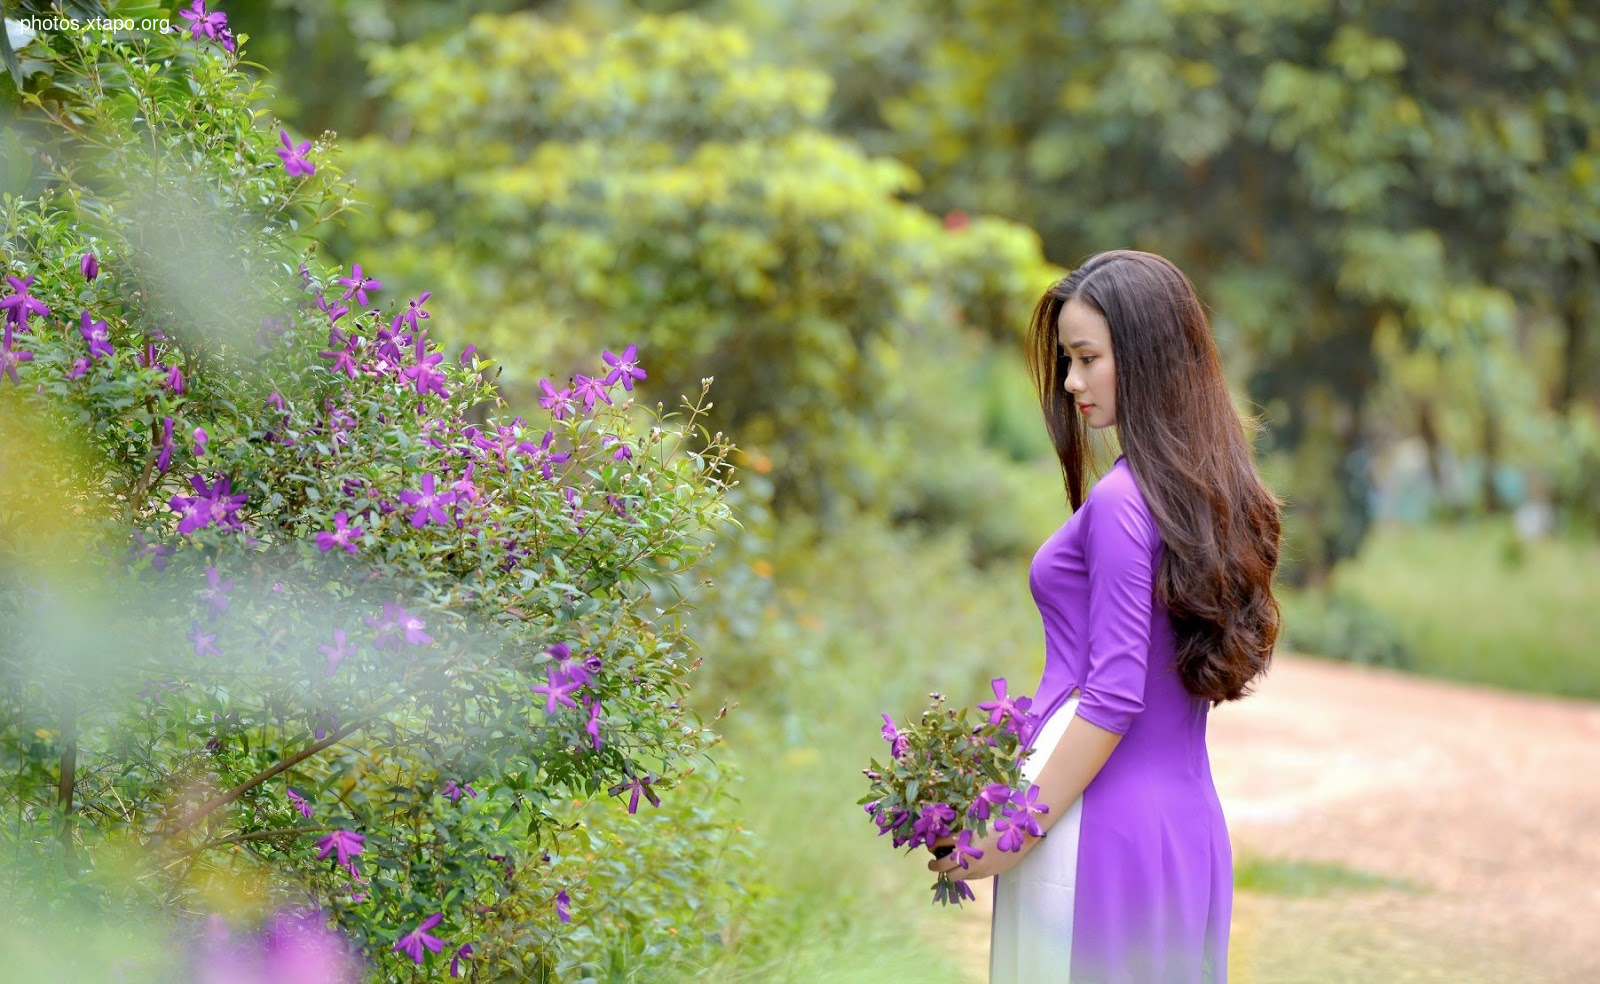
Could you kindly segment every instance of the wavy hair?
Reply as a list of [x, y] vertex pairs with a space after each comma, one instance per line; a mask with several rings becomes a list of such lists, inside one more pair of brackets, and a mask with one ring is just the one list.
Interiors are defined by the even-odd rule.
[[1282, 500], [1260, 479], [1250, 438], [1260, 427], [1258, 418], [1242, 416], [1233, 406], [1207, 317], [1191, 282], [1173, 263], [1157, 255], [1128, 249], [1098, 253], [1046, 291], [1035, 308], [1025, 352], [1073, 512], [1081, 507], [1088, 428], [1063, 388], [1067, 364], [1058, 347], [1058, 316], [1069, 300], [1080, 299], [1104, 316], [1109, 326], [1116, 383], [1116, 428], [1119, 442], [1167, 547], [1155, 583], [1156, 597], [1169, 611], [1177, 637], [1176, 667], [1187, 692], [1215, 703], [1242, 698], [1268, 666], [1281, 624], [1281, 608], [1271, 589], [1280, 554]]

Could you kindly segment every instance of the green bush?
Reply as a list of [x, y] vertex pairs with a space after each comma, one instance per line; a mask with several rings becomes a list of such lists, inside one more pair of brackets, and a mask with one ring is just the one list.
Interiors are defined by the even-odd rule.
[[[21, 52], [35, 67], [16, 113], [28, 143], [27, 194], [4, 196], [0, 264], [8, 280], [0, 404], [0, 752], [0, 851], [18, 867], [5, 908], [36, 928], [92, 910], [113, 921], [156, 913], [171, 925], [207, 911], [249, 922], [275, 910], [310, 908], [356, 943], [377, 979], [441, 979], [461, 964], [477, 979], [582, 981], [617, 954], [672, 963], [712, 945], [736, 894], [705, 862], [733, 837], [707, 808], [716, 788], [694, 783], [701, 801], [666, 808], [695, 844], [679, 844], [659, 825], [603, 814], [588, 828], [582, 804], [627, 802], [629, 814], [672, 801], [718, 739], [687, 704], [692, 641], [667, 611], [730, 518], [723, 496], [728, 445], [702, 432], [705, 388], [686, 414], [649, 415], [627, 398], [631, 349], [531, 421], [501, 415], [485, 359], [438, 345], [424, 295], [401, 302], [368, 271], [323, 269], [304, 234], [351, 203], [327, 143], [300, 143], [262, 124], [235, 51], [181, 33], [115, 39], [91, 31], [41, 35]], [[682, 947], [646, 926], [659, 918], [693, 926]], [[120, 970], [171, 979], [172, 954]], [[621, 905], [623, 928], [582, 918]], [[630, 830], [638, 850], [592, 850]], [[625, 882], [661, 877], [653, 892]]]
[[1285, 608], [1280, 646], [1295, 651], [1353, 663], [1408, 669], [1415, 665], [1415, 656], [1394, 619], [1361, 599], [1336, 591], [1324, 596], [1304, 594], [1280, 596]]

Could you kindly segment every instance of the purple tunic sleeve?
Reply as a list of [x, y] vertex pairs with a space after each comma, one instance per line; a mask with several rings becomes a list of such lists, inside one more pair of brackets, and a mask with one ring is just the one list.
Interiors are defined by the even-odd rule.
[[1116, 734], [1126, 734], [1134, 719], [1143, 709], [1150, 640], [1154, 582], [1161, 543], [1159, 530], [1129, 470], [1121, 469], [1109, 474], [1097, 485], [1086, 507], [1085, 558], [1089, 590], [1088, 595], [1087, 668], [1077, 715], [1092, 723]]

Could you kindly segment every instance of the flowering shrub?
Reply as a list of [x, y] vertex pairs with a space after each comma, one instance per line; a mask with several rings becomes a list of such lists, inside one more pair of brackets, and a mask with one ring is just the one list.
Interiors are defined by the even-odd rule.
[[600, 353], [594, 374], [546, 382], [537, 419], [498, 417], [489, 361], [436, 342], [426, 293], [397, 299], [362, 265], [326, 269], [303, 236], [351, 203], [328, 144], [261, 127], [236, 62], [246, 38], [196, 0], [181, 32], [112, 41], [90, 32], [35, 37], [25, 54], [52, 67], [23, 93], [33, 192], [0, 202], [5, 288], [0, 294], [0, 622], [0, 744], [7, 855], [32, 857], [57, 875], [18, 888], [17, 911], [45, 913], [66, 893], [201, 912], [218, 881], [249, 885], [263, 910], [321, 911], [382, 978], [515, 976], [559, 980], [576, 965], [566, 934], [591, 899], [562, 852], [572, 837], [571, 804], [607, 798], [631, 814], [666, 802], [717, 739], [684, 704], [693, 661], [672, 600], [729, 517], [723, 497], [727, 444], [697, 431], [708, 380], [685, 416], [642, 412], [628, 394], [648, 374], [636, 345]]
[[[945, 707], [945, 698], [936, 692], [917, 724], [902, 729], [885, 713], [882, 733], [891, 753], [888, 766], [874, 759], [865, 771], [872, 791], [860, 801], [881, 835], [889, 834], [894, 848], [936, 847], [943, 838], [954, 837], [954, 846], [938, 847], [939, 856], [955, 853], [960, 868], [967, 868], [969, 859], [981, 858], [984, 852], [973, 845], [974, 836], [985, 837], [992, 822], [1000, 835], [998, 850], [1020, 851], [1026, 833], [1043, 834], [1036, 817], [1049, 809], [1037, 801], [1038, 791], [1021, 777], [1021, 765], [1031, 753], [1028, 743], [1036, 723], [1030, 715], [1031, 697], [1008, 695], [1004, 677], [991, 681], [996, 699], [977, 705], [990, 716], [976, 726], [969, 723], [967, 710]], [[951, 904], [975, 897], [966, 883], [942, 871], [933, 887], [935, 903]]]

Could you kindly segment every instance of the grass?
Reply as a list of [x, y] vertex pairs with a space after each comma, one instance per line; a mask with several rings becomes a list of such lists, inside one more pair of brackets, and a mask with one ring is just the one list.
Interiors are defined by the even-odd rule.
[[1508, 522], [1495, 521], [1456, 527], [1414, 528], [1392, 525], [1376, 528], [1359, 556], [1335, 571], [1331, 585], [1391, 617], [1413, 653], [1417, 673], [1513, 689], [1600, 700], [1600, 579], [1600, 542], [1545, 540], [1518, 546]]
[[1416, 891], [1417, 887], [1404, 880], [1391, 878], [1378, 873], [1349, 868], [1338, 863], [1241, 855], [1234, 860], [1234, 883], [1237, 890], [1279, 895], [1310, 897], [1323, 896], [1337, 891], [1389, 889]]

